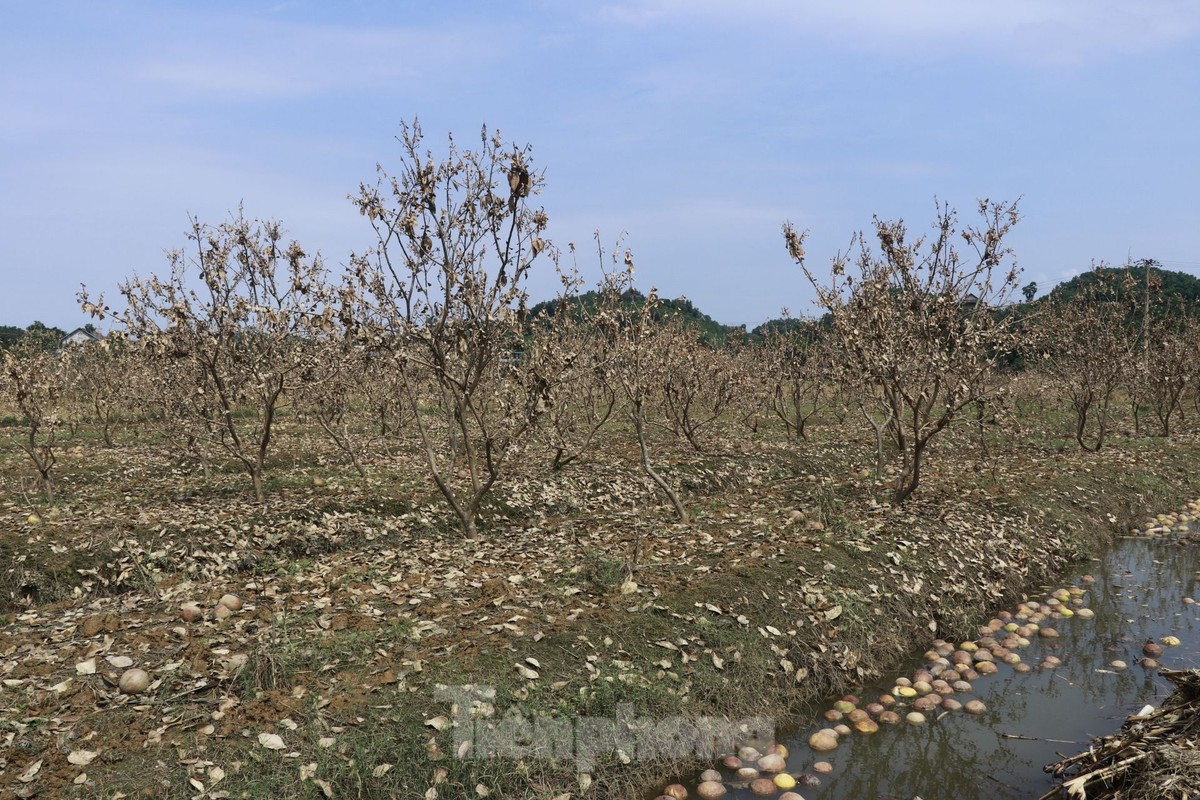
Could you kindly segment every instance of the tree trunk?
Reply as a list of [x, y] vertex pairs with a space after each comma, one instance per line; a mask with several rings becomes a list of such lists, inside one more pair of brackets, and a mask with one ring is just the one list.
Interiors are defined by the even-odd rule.
[[650, 461], [641, 401], [635, 400], [632, 415], [641, 455], [641, 463], [644, 471], [667, 496], [674, 508], [681, 522], [685, 523], [689, 522], [688, 514], [675, 490], [653, 468]]

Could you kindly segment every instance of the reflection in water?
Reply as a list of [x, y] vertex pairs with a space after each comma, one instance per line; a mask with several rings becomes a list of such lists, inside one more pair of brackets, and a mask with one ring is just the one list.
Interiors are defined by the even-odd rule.
[[[1116, 731], [1127, 717], [1148, 703], [1158, 706], [1172, 688], [1154, 672], [1138, 666], [1144, 641], [1172, 634], [1183, 640], [1180, 646], [1168, 648], [1159, 661], [1169, 668], [1186, 669], [1200, 667], [1200, 606], [1181, 603], [1195, 592], [1200, 550], [1193, 545], [1164, 539], [1126, 538], [1103, 558], [1083, 567], [1097, 579], [1088, 589], [1087, 603], [1097, 615], [1091, 620], [1065, 619], [1052, 622], [1062, 635], [1056, 640], [1037, 640], [1019, 654], [1034, 666], [1046, 655], [1057, 655], [1064, 663], [1056, 669], [1019, 674], [1003, 664], [998, 674], [977, 680], [973, 695], [987, 704], [988, 712], [977, 718], [961, 712], [948, 713], [924, 726], [885, 726], [877, 735], [848, 737], [836, 751], [818, 756], [809, 750], [806, 739], [823, 724], [780, 736], [790, 749], [789, 770], [796, 774], [810, 770], [814, 761], [827, 760], [836, 767], [820, 787], [801, 790], [806, 800], [846, 798], [943, 798], [974, 800], [1037, 797], [1053, 786], [1042, 767], [1085, 748], [1092, 738]], [[892, 682], [865, 688], [860, 694], [866, 703], [892, 687]], [[747, 789], [732, 789], [726, 798], [750, 798]], [[1115, 670], [1109, 665], [1118, 658], [1130, 665], [1126, 671]], [[910, 675], [923, 664], [917, 659], [901, 675]]]

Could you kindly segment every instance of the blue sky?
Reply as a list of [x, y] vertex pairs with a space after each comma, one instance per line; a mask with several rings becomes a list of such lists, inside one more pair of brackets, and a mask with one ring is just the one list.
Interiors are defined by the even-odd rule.
[[[1012, 0], [1003, 4], [945, 0], [738, 0], [614, 0], [610, 2], [217, 2], [0, 2], [0, 324], [83, 324], [73, 296], [81, 283], [112, 295], [123, 276], [166, 271], [164, 250], [184, 246], [189, 214], [217, 224], [243, 201], [248, 215], [281, 219], [292, 236], [335, 268], [371, 244], [371, 231], [345, 198], [363, 181], [374, 181], [376, 163], [397, 167], [399, 122], [417, 117], [435, 146], [451, 131], [465, 144], [486, 124], [535, 149], [554, 243], [589, 242], [595, 229], [610, 243], [624, 232], [643, 288], [689, 298], [721, 322], [756, 324], [781, 312], [811, 313], [812, 291], [788, 257], [779, 229], [785, 219], [810, 230], [809, 264], [822, 269], [875, 214], [927, 227], [936, 195], [968, 216], [977, 198], [1022, 199], [1023, 220], [1011, 236], [1024, 276], [1045, 289], [1099, 260], [1156, 257], [1167, 267], [1200, 275], [1200, 3], [1188, 0]], [[557, 284], [547, 268], [532, 285], [534, 300], [548, 297]]]

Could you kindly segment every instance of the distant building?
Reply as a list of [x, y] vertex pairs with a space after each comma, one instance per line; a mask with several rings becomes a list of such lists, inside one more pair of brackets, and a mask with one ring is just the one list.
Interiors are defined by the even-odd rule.
[[84, 328], [78, 328], [63, 336], [60, 342], [60, 349], [65, 349], [66, 347], [94, 342], [101, 342], [105, 337], [95, 330], [91, 330]]

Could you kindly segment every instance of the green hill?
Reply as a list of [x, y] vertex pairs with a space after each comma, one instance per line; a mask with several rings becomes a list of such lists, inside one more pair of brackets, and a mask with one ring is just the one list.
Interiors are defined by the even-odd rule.
[[[747, 335], [744, 327], [722, 325], [700, 310], [687, 298], [682, 297], [674, 299], [661, 299], [652, 317], [657, 321], [680, 317], [686, 326], [697, 329], [703, 341], [711, 346], [722, 346], [745, 339]], [[572, 312], [578, 314], [595, 312], [601, 301], [601, 295], [593, 290], [567, 298], [567, 303]], [[529, 319], [532, 324], [540, 318], [553, 316], [560, 312], [559, 301], [553, 300], [539, 303], [530, 309]], [[621, 301], [628, 307], [639, 307], [646, 302], [646, 295], [635, 289], [629, 289], [621, 295]]]
[[[1034, 303], [1068, 302], [1082, 293], [1096, 292], [1097, 299], [1123, 301], [1140, 308], [1144, 291], [1147, 266], [1109, 267], [1088, 271], [1060, 284]], [[1186, 273], [1150, 266], [1149, 271], [1152, 313], [1169, 313], [1200, 314], [1200, 278]]]

